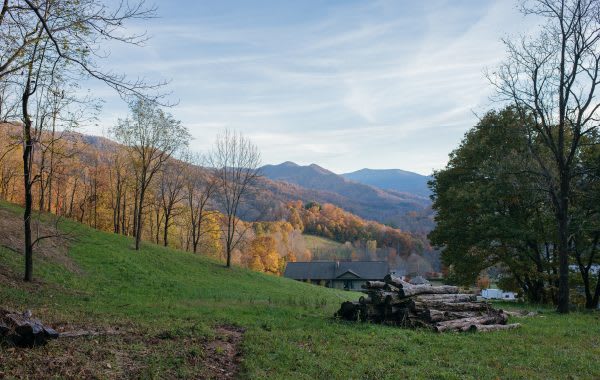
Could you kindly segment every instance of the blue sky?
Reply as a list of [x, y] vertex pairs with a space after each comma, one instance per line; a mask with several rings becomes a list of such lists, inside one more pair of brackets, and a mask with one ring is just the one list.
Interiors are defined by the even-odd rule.
[[[495, 105], [489, 99], [493, 91], [483, 75], [485, 67], [492, 68], [505, 56], [500, 38], [527, 32], [527, 27], [513, 0], [341, 1], [233, 1], [157, 0], [159, 18], [131, 24], [131, 31], [146, 30], [153, 38], [142, 48], [114, 47], [106, 64], [131, 76], [170, 80], [171, 99], [179, 103], [170, 111], [188, 127], [195, 139], [190, 143], [192, 150], [202, 152], [209, 149], [217, 133], [225, 128], [239, 130], [252, 139], [261, 150], [264, 163], [277, 163], [289, 160], [302, 164], [316, 163], [339, 173], [365, 168], [399, 168], [426, 174], [445, 165], [449, 152], [457, 146], [466, 130], [476, 122], [476, 116]], [[98, 126], [87, 128], [87, 132], [101, 135], [128, 111], [125, 106], [110, 90], [94, 84], [93, 91], [106, 100]]]

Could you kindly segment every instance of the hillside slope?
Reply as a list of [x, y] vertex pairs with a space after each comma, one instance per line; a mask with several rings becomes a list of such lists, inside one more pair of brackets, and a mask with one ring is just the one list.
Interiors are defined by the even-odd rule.
[[[521, 330], [486, 334], [436, 334], [423, 330], [414, 331], [375, 325], [337, 322], [330, 317], [341, 301], [359, 296], [236, 268], [226, 269], [220, 264], [195, 255], [145, 244], [140, 252], [132, 251], [132, 239], [93, 230], [75, 223], [65, 222], [61, 229], [70, 233], [70, 240], [44, 247], [35, 252], [35, 283], [25, 285], [20, 281], [22, 257], [12, 249], [4, 248], [7, 238], [17, 238], [21, 209], [0, 203], [3, 218], [12, 222], [16, 228], [0, 236], [0, 307], [22, 310], [29, 309], [44, 322], [61, 330], [82, 328], [114, 331], [113, 335], [55, 340], [43, 348], [15, 350], [0, 346], [0, 378], [230, 378], [232, 374], [221, 369], [222, 364], [231, 358], [239, 364], [239, 377], [253, 379], [344, 379], [361, 377], [365, 379], [430, 378], [592, 378], [600, 376], [596, 360], [600, 352], [599, 335], [590, 333], [589, 327], [597, 324], [596, 316], [589, 314], [563, 316], [547, 313], [544, 318], [523, 319]], [[240, 357], [232, 354], [228, 329], [244, 330]], [[45, 254], [52, 246], [65, 248], [52, 255]]]

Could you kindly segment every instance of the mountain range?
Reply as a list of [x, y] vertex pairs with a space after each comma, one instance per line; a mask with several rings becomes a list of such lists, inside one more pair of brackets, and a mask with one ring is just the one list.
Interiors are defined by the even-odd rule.
[[[426, 184], [429, 177], [400, 170], [380, 170], [364, 169], [357, 172], [339, 175], [316, 164], [302, 166], [289, 161], [278, 165], [266, 165], [260, 168], [261, 176], [257, 187], [258, 191], [252, 193], [242, 207], [240, 216], [246, 220], [279, 220], [285, 212], [287, 203], [291, 201], [330, 203], [365, 219], [381, 222], [409, 232], [424, 234], [430, 231], [434, 224], [430, 200], [426, 191]], [[74, 133], [70, 137], [83, 140], [87, 145], [105, 153], [113, 152], [119, 144], [105, 138]]]
[[370, 169], [366, 168], [353, 172], [342, 174], [344, 178], [357, 182], [369, 185], [383, 189], [387, 189], [427, 197], [432, 193], [426, 183], [433, 178], [430, 176], [425, 176], [417, 173], [396, 169]]
[[[427, 181], [430, 177], [399, 170], [380, 170], [364, 169], [357, 172], [339, 175], [316, 164], [302, 166], [289, 161], [278, 165], [266, 165], [261, 168], [262, 175], [271, 182], [267, 188], [278, 188], [272, 199], [295, 197], [306, 202], [313, 201], [323, 203], [331, 203], [364, 218], [396, 226], [408, 231], [423, 233], [428, 232], [433, 225], [431, 202], [428, 197]], [[351, 176], [357, 179], [350, 179]]]

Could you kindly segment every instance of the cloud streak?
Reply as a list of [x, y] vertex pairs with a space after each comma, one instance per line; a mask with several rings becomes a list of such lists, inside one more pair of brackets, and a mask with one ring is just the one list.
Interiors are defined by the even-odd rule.
[[[186, 0], [177, 3], [177, 8], [169, 1], [158, 2], [161, 19], [155, 24], [133, 26], [146, 29], [154, 37], [145, 49], [114, 49], [111, 60], [113, 67], [131, 75], [171, 79], [170, 88], [179, 104], [171, 111], [189, 127], [194, 137], [193, 150], [206, 150], [218, 131], [226, 127], [242, 131], [254, 139], [262, 150], [265, 162], [296, 161], [300, 163], [314, 162], [338, 172], [346, 172], [364, 167], [381, 168], [397, 167], [426, 174], [445, 165], [448, 154], [458, 143], [466, 130], [476, 122], [473, 111], [481, 112], [490, 107], [490, 88], [482, 74], [484, 67], [494, 67], [504, 55], [499, 39], [507, 33], [520, 33], [527, 29], [511, 0], [402, 2], [398, 1], [311, 1], [292, 3], [265, 0], [251, 5], [241, 0], [221, 6], [215, 2]], [[117, 114], [127, 111], [116, 98], [108, 98], [102, 124], [112, 124]]]

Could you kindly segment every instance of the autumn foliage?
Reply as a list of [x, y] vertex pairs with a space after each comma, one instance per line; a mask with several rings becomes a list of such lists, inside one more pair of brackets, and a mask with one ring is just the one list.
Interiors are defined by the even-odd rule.
[[[139, 189], [135, 180], [135, 170], [125, 147], [107, 139], [63, 131], [59, 138], [44, 132], [39, 135], [32, 169], [36, 176], [36, 184], [33, 189], [35, 211], [52, 213], [58, 217], [72, 219], [98, 229], [133, 237], [135, 233], [135, 213], [139, 198]], [[331, 204], [304, 203], [297, 201], [280, 206], [279, 212], [265, 213], [270, 220], [257, 222], [240, 221], [241, 244], [232, 252], [232, 262], [258, 271], [281, 275], [288, 261], [310, 261], [314, 259], [387, 260], [394, 264], [399, 258], [430, 251], [426, 241], [419, 237], [379, 223], [365, 220]], [[141, 239], [204, 255], [224, 261], [223, 216], [216, 201], [218, 194], [211, 171], [199, 165], [195, 157], [170, 158], [151, 182], [145, 196]], [[0, 133], [0, 198], [19, 204], [23, 204], [20, 158], [22, 153], [19, 126], [5, 124]], [[322, 236], [342, 243], [343, 247], [335, 252], [312, 252], [307, 248], [303, 234]]]

